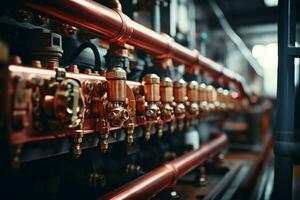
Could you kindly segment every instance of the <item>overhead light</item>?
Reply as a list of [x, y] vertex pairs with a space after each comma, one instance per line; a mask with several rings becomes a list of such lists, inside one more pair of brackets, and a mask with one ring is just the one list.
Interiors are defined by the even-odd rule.
[[265, 5], [268, 7], [273, 7], [278, 6], [278, 0], [264, 0]]

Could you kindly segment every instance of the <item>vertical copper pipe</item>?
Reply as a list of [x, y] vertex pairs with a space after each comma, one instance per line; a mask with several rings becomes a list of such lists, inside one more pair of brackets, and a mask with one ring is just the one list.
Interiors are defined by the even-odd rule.
[[148, 199], [154, 196], [169, 186], [173, 185], [176, 181], [196, 167], [203, 163], [205, 161], [216, 155], [226, 146], [227, 142], [227, 136], [222, 133], [218, 133], [215, 138], [206, 144], [202, 145], [201, 147], [183, 155], [176, 159], [170, 162], [166, 163], [161, 166], [142, 176], [116, 189], [102, 197], [99, 198], [99, 200], [125, 200], [125, 199], [129, 200]]
[[238, 74], [225, 68], [219, 64], [199, 54], [199, 52], [195, 50], [191, 50], [177, 43], [171, 38], [166, 35], [162, 35], [143, 26], [133, 21], [128, 17], [119, 11], [110, 9], [93, 1], [87, 0], [72, 0], [68, 1], [54, 0], [49, 1], [41, 0], [18, 0], [27, 7], [66, 22], [104, 36], [108, 38], [112, 42], [117, 42], [128, 43], [140, 48], [157, 57], [169, 57], [180, 63], [184, 64], [188, 67], [192, 67], [199, 68], [207, 72], [215, 78], [222, 78], [235, 84], [241, 96], [247, 95], [248, 91], [247, 86], [243, 83], [244, 79]]

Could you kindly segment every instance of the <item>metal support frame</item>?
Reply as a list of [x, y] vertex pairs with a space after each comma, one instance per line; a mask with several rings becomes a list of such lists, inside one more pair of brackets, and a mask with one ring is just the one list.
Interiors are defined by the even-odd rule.
[[294, 100], [295, 96], [294, 73], [294, 58], [300, 56], [300, 48], [295, 47], [296, 20], [296, 15], [295, 0], [279, 0], [279, 11], [278, 34], [278, 67], [277, 100], [277, 117], [276, 138], [274, 148], [275, 157], [274, 182], [273, 199], [292, 199], [293, 177], [293, 165], [294, 163], [293, 158], [295, 154], [294, 150], [298, 151], [297, 145], [294, 136]]

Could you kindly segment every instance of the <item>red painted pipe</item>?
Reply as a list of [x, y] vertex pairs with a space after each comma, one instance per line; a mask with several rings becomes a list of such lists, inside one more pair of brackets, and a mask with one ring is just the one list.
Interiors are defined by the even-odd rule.
[[193, 169], [201, 164], [205, 161], [211, 158], [219, 153], [226, 145], [228, 140], [226, 135], [223, 133], [218, 133], [216, 137], [206, 144], [202, 145], [201, 147], [183, 155], [176, 159], [163, 165], [140, 177], [126, 184], [121, 187], [116, 189], [102, 197], [98, 200], [132, 200], [149, 199], [157, 194], [166, 188], [172, 185], [179, 179]]
[[177, 43], [171, 38], [165, 34], [159, 34], [131, 20], [130, 18], [116, 10], [113, 10], [93, 1], [87, 0], [68, 0], [70, 1], [54, 0], [49, 1], [41, 0], [18, 0], [27, 7], [45, 14], [74, 25], [104, 36], [108, 38], [112, 42], [125, 42], [140, 48], [157, 57], [170, 57], [175, 61], [184, 64], [188, 67], [192, 67], [199, 68], [207, 72], [216, 79], [222, 77], [223, 81], [231, 82], [235, 85], [241, 96], [247, 96], [248, 90], [243, 82], [243, 78], [238, 74], [232, 71], [227, 70], [221, 65], [199, 54], [198, 50], [191, 50]]

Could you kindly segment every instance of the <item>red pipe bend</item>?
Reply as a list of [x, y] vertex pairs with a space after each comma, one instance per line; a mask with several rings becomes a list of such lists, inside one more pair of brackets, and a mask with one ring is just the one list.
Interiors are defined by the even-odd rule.
[[24, 5], [29, 8], [40, 12], [66, 22], [106, 37], [113, 42], [117, 42], [128, 43], [142, 49], [156, 57], [170, 57], [176, 62], [184, 64], [188, 67], [192, 67], [199, 68], [209, 73], [214, 79], [221, 78], [226, 81], [231, 82], [236, 85], [236, 88], [241, 96], [247, 95], [248, 90], [245, 85], [240, 84], [240, 80], [244, 79], [238, 74], [234, 72], [228, 73], [223, 73], [223, 66], [199, 54], [199, 52], [195, 50], [191, 50], [181, 45], [165, 34], [160, 34], [144, 26], [133, 21], [128, 17], [119, 11], [108, 8], [94, 1], [88, 0], [68, 0], [70, 1], [54, 0], [49, 1], [43, 0], [18, 0]]
[[227, 136], [223, 133], [218, 133], [213, 139], [199, 148], [189, 152], [170, 162], [166, 163], [161, 166], [138, 178], [118, 188], [98, 199], [101, 200], [133, 200], [148, 199], [154, 196], [166, 188], [172, 185], [179, 179], [196, 167], [219, 153], [226, 145], [228, 141]]

